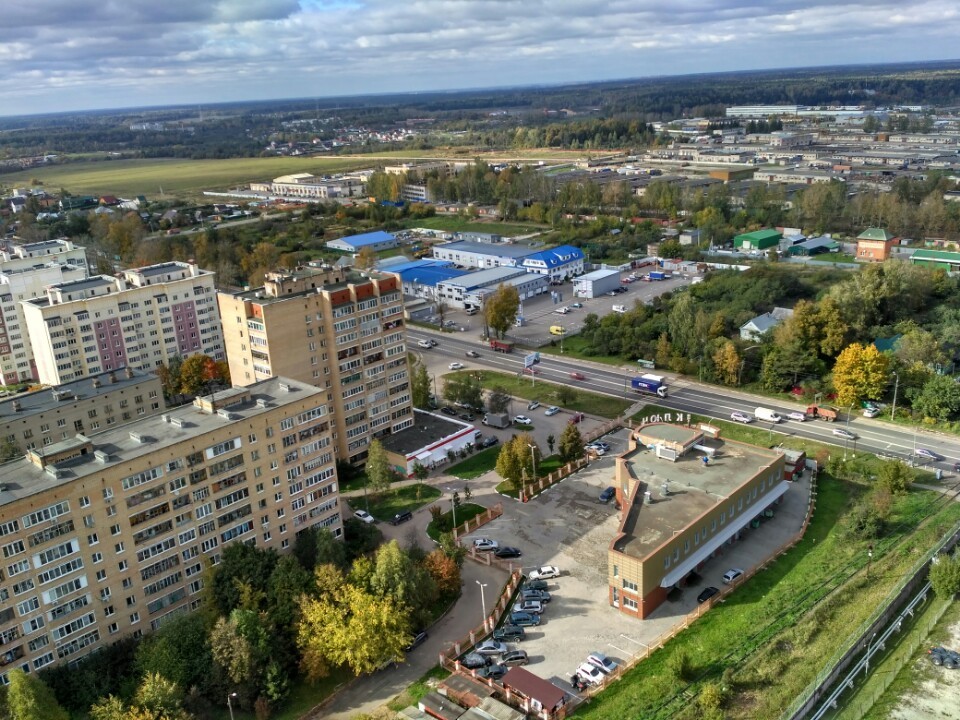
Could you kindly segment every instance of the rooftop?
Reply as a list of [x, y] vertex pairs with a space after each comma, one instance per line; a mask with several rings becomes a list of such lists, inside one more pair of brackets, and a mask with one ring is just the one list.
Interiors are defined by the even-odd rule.
[[[657, 458], [652, 451], [640, 447], [622, 456], [630, 473], [638, 482], [634, 500], [622, 523], [620, 536], [616, 540], [615, 549], [633, 557], [645, 558], [674, 534], [682, 531], [701, 515], [729, 496], [761, 468], [770, 465], [779, 456], [775, 451], [730, 441], [703, 439], [700, 443], [715, 450], [717, 454], [705, 465], [703, 461], [704, 451], [693, 449], [673, 462]], [[663, 438], [683, 444], [694, 429], [664, 425], [657, 429], [663, 434], [668, 432], [664, 427], [678, 428], [676, 437]], [[653, 504], [646, 504], [643, 497], [646, 491], [652, 492]], [[666, 496], [663, 490], [665, 483], [669, 487]], [[651, 429], [645, 426], [644, 433], [649, 434]]]
[[[88, 399], [92, 400], [107, 394], [146, 382], [155, 381], [159, 384], [159, 378], [155, 375], [128, 367], [129, 378], [126, 371], [109, 372], [93, 377], [87, 377], [49, 389], [33, 392], [0, 402], [0, 422], [42, 413], [69, 402]], [[19, 410], [14, 409], [15, 405], [19, 406]]]
[[471, 253], [516, 259], [522, 259], [535, 253], [530, 247], [523, 245], [517, 245], [501, 243], [495, 244], [466, 241], [459, 241], [435, 246], [435, 249], [440, 249], [448, 251]]
[[952, 262], [956, 263], [960, 261], [960, 252], [940, 251], [923, 249], [919, 249], [912, 254], [911, 258], [913, 261], [922, 260], [936, 260]]
[[562, 245], [557, 247], [552, 248], [533, 253], [524, 258], [524, 264], [534, 264], [538, 262], [543, 262], [548, 267], [555, 267], [563, 264], [584, 259], [584, 253], [578, 248], [567, 245]]
[[864, 240], [887, 241], [891, 240], [895, 238], [893, 234], [886, 230], [881, 228], [869, 228], [857, 236], [857, 240]]
[[345, 242], [356, 248], [379, 243], [395, 240], [395, 236], [385, 231], [377, 231], [373, 232], [365, 233], [339, 238], [329, 242]]
[[415, 409], [414, 414], [415, 421], [414, 425], [401, 431], [385, 437], [381, 441], [385, 449], [396, 454], [408, 456], [451, 437], [474, 426], [467, 423]]
[[[105, 466], [128, 463], [144, 456], [223, 427], [230, 420], [219, 414], [204, 412], [197, 406], [188, 406], [110, 429], [83, 440], [72, 438], [42, 449], [42, 455], [50, 456], [56, 451], [62, 452], [71, 444], [92, 443], [94, 450], [43, 468], [26, 458], [0, 465], [0, 506], [91, 476], [101, 474]], [[215, 394], [213, 401], [221, 409], [230, 397], [244, 401], [228, 405], [231, 418], [241, 421], [269, 412], [272, 408], [315, 397], [319, 405], [326, 396], [325, 392], [311, 385], [284, 378], [274, 377], [244, 388], [236, 388]], [[236, 425], [239, 435], [243, 426], [239, 421]], [[210, 403], [210, 396], [198, 400]]]
[[452, 280], [467, 274], [466, 271], [434, 265], [428, 266], [413, 267], [402, 270], [392, 269], [392, 272], [398, 272], [405, 283], [415, 283], [428, 286], [434, 286], [441, 282]]
[[474, 288], [481, 287], [506, 281], [511, 278], [527, 275], [526, 269], [508, 266], [501, 266], [464, 274], [458, 278], [452, 279], [447, 282], [453, 285], [457, 285], [469, 290]]
[[350, 285], [362, 284], [371, 279], [381, 280], [395, 276], [391, 273], [372, 271], [359, 272], [347, 267], [324, 266], [320, 267], [303, 266], [292, 270], [284, 270], [267, 274], [265, 283], [262, 287], [231, 293], [220, 290], [221, 294], [239, 298], [261, 306], [302, 297], [324, 291], [342, 290]]
[[615, 269], [598, 269], [580, 276], [575, 279], [578, 281], [595, 281], [607, 278], [613, 276], [619, 276], [619, 270]]

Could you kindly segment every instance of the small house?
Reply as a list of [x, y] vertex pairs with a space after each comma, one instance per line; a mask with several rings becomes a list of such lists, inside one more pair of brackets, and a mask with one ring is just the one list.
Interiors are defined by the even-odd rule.
[[785, 320], [793, 315], [793, 309], [776, 307], [771, 311], [755, 317], [740, 327], [740, 336], [742, 340], [753, 341], [759, 340], [762, 335], [771, 330]]

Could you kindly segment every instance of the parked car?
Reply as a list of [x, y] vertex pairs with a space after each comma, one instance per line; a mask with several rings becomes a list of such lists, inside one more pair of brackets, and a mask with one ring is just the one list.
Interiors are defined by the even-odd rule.
[[468, 669], [476, 669], [485, 667], [491, 663], [491, 658], [475, 653], [469, 653], [460, 660], [462, 666]]
[[744, 571], [738, 568], [732, 568], [725, 572], [722, 579], [724, 583], [729, 584], [733, 582], [737, 579], [742, 576]]
[[428, 635], [427, 631], [419, 631], [414, 634], [413, 641], [408, 645], [404, 648], [405, 652], [410, 652], [421, 644], [427, 639]]
[[496, 681], [501, 679], [507, 672], [510, 669], [502, 664], [494, 663], [493, 664], [480, 668], [476, 669], [476, 676], [481, 678], [490, 679]]
[[481, 448], [486, 448], [491, 447], [497, 444], [500, 440], [495, 436], [491, 435], [486, 437], [480, 441], [479, 446]]
[[576, 372], [571, 372], [570, 374], [570, 378], [574, 380], [582, 381], [586, 379], [584, 375], [582, 373]]
[[498, 655], [508, 651], [509, 647], [505, 643], [495, 640], [486, 640], [476, 645], [473, 652], [483, 655]]
[[574, 413], [568, 421], [568, 424], [577, 424], [581, 422], [584, 418], [584, 414], [579, 412]]
[[499, 549], [499, 544], [497, 541], [487, 538], [482, 537], [474, 539], [473, 544], [474, 549], [478, 551], [493, 551]]
[[462, 363], [458, 362], [451, 362], [448, 366], [450, 370], [459, 370], [464, 368], [466, 366]]
[[618, 667], [618, 663], [613, 660], [604, 654], [599, 652], [595, 652], [588, 655], [587, 662], [593, 665], [605, 674], [610, 674]]
[[375, 518], [364, 510], [356, 510], [354, 513], [355, 518], [356, 518], [367, 524], [371, 524], [375, 523]]
[[604, 675], [596, 666], [588, 662], [583, 662], [578, 668], [576, 674], [583, 681], [592, 685], [598, 685], [602, 682]]
[[708, 600], [718, 593], [720, 591], [715, 587], [709, 586], [702, 591], [697, 597], [697, 602], [700, 603], [706, 602]]
[[517, 625], [505, 624], [499, 628], [495, 629], [492, 636], [494, 640], [505, 641], [512, 641], [517, 642], [522, 641], [525, 637], [525, 632], [524, 628]]
[[533, 410], [539, 407], [540, 407], [540, 402], [535, 400], [532, 401], [527, 404], [527, 411]]
[[941, 646], [936, 646], [928, 650], [929, 660], [936, 666], [943, 666], [949, 669], [955, 669], [960, 667], [960, 653], [947, 649]]
[[390, 524], [396, 526], [404, 522], [411, 520], [413, 516], [411, 511], [401, 511], [403, 512], [396, 513], [392, 519], [390, 520]]
[[551, 598], [550, 593], [545, 590], [534, 589], [525, 587], [520, 590], [520, 597], [524, 600], [536, 600], [543, 604], [550, 602]]
[[500, 659], [500, 664], [509, 667], [527, 665], [529, 661], [529, 659], [526, 651], [517, 649], [509, 651], [503, 654]]
[[474, 417], [472, 413], [468, 412], [462, 412], [457, 415], [461, 419], [468, 422], [473, 420]]
[[464, 354], [468, 357], [473, 358], [478, 358], [481, 356], [480, 355], [477, 351], [471, 350], [468, 351]]
[[605, 451], [610, 451], [610, 444], [600, 440], [596, 440], [589, 444], [591, 444]]
[[532, 571], [528, 575], [529, 580], [547, 579], [556, 578], [560, 576], [560, 570], [555, 566], [543, 566]]
[[560, 412], [560, 408], [557, 406], [550, 406], [546, 409], [545, 414], [547, 416], [552, 416], [557, 414]]
[[508, 617], [510, 624], [524, 627], [529, 626], [538, 626], [542, 620], [539, 615], [523, 612], [512, 612]]
[[528, 417], [524, 415], [518, 415], [513, 418], [513, 422], [516, 424], [532, 424], [532, 420]]
[[503, 546], [494, 551], [495, 556], [502, 559], [517, 558], [521, 557], [522, 553], [518, 548], [510, 546]]
[[444, 406], [440, 408], [441, 413], [450, 416], [456, 416], [456, 411], [453, 407], [449, 406]]
[[616, 494], [616, 490], [614, 486], [609, 486], [603, 490], [600, 494], [598, 498], [600, 502], [605, 504], [614, 498]]
[[880, 415], [881, 409], [877, 407], [867, 407], [862, 412], [863, 417], [868, 418], [874, 418]]
[[858, 436], [854, 433], [843, 428], [837, 428], [832, 431], [832, 435], [848, 440], [856, 440]]
[[535, 590], [547, 590], [550, 584], [545, 580], [539, 580], [527, 580], [523, 587], [530, 589]]
[[787, 419], [802, 422], [806, 421], [807, 417], [805, 413], [796, 411], [795, 412], [791, 412], [786, 415]]
[[572, 308], [580, 309], [584, 307], [583, 303], [577, 302], [570, 304], [571, 309]]
[[752, 423], [754, 418], [751, 416], [741, 412], [735, 411], [730, 416], [731, 420], [742, 423], [747, 424]]
[[599, 456], [605, 455], [606, 450], [604, 450], [595, 444], [591, 443], [584, 446], [584, 450], [587, 452], [592, 452]]

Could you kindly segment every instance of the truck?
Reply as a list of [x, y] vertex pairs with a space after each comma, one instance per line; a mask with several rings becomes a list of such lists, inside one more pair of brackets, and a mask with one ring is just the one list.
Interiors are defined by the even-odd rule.
[[497, 352], [510, 353], [514, 350], [514, 343], [510, 341], [491, 339], [489, 342], [490, 348]]
[[508, 413], [486, 413], [483, 418], [482, 423], [484, 425], [501, 429], [509, 427], [511, 423]]
[[774, 423], [778, 423], [782, 421], [782, 417], [772, 409], [760, 407], [757, 407], [754, 412], [756, 419], [760, 421], [765, 421]]
[[667, 279], [668, 275], [661, 271], [651, 271], [648, 275], [649, 279], [652, 280], [658, 281]]
[[650, 374], [645, 374], [631, 379], [631, 385], [634, 390], [641, 393], [655, 394], [664, 398], [668, 396], [668, 386], [666, 385], [662, 376]]
[[828, 422], [833, 422], [840, 416], [840, 410], [835, 407], [828, 407], [815, 405], [807, 406], [806, 415], [812, 417], [822, 419]]

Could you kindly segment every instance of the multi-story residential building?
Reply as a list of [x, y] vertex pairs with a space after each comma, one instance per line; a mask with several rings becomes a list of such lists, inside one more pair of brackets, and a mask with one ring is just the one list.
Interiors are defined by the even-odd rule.
[[0, 402], [0, 437], [6, 449], [12, 446], [24, 451], [47, 446], [67, 439], [79, 433], [90, 435], [119, 425], [164, 412], [165, 408], [161, 378], [151, 373], [145, 373], [128, 367], [121, 371], [107, 373], [91, 378], [86, 378], [52, 388], [26, 394]]
[[298, 532], [310, 527], [328, 527], [338, 538], [343, 533], [332, 447], [329, 405], [323, 390], [292, 380], [275, 378], [244, 388], [235, 388], [194, 400], [194, 404], [90, 436], [81, 434], [29, 452], [23, 459], [0, 466], [0, 683], [13, 667], [33, 671], [64, 660], [71, 661], [125, 635], [139, 635], [199, 605], [205, 561], [218, 562], [225, 546], [238, 540], [281, 551], [289, 548]]
[[203, 353], [221, 361], [224, 357], [223, 339], [215, 299], [214, 274], [185, 262], [167, 262], [125, 271], [118, 277], [100, 275], [81, 280], [50, 285], [43, 296], [23, 302], [22, 308], [34, 354], [39, 379], [43, 384], [58, 385], [83, 377], [126, 367], [150, 370], [174, 357]]
[[782, 452], [708, 436], [702, 428], [650, 422], [631, 433], [628, 452], [616, 459], [615, 482], [616, 498], [622, 509], [619, 529], [608, 549], [609, 602], [622, 613], [646, 619], [665, 599], [672, 589], [682, 586], [691, 574], [740, 537], [742, 530], [789, 491], [790, 483], [784, 478], [785, 458]]
[[0, 250], [0, 383], [8, 385], [37, 379], [37, 373], [20, 303], [43, 294], [47, 286], [86, 278], [88, 274], [85, 250], [64, 238], [34, 243], [9, 243]]
[[414, 424], [405, 339], [400, 277], [393, 274], [373, 272], [362, 274], [347, 269], [324, 266], [269, 273], [262, 288], [236, 293], [220, 292], [217, 296], [224, 327], [224, 341], [232, 382], [245, 386], [275, 375], [283, 375], [324, 388], [336, 426], [334, 437], [338, 457], [353, 462], [364, 462], [370, 439], [396, 433]]

